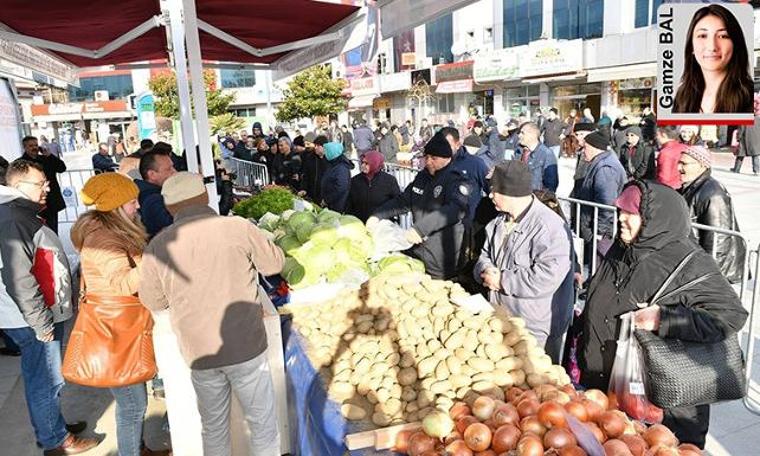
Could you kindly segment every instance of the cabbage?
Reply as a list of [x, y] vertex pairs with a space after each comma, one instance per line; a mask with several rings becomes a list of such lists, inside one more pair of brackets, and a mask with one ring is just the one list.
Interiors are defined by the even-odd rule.
[[300, 283], [303, 279], [305, 275], [305, 271], [303, 267], [293, 258], [289, 257], [285, 259], [281, 274], [288, 284], [292, 285], [296, 285]]
[[347, 238], [337, 240], [333, 245], [333, 249], [336, 253], [337, 261], [340, 262], [352, 261], [356, 262], [365, 263], [368, 256], [366, 250], [362, 248], [362, 246]]
[[298, 226], [306, 224], [310, 227], [316, 223], [316, 218], [314, 214], [310, 212], [296, 212], [291, 215], [287, 222], [288, 226], [292, 228], [295, 232]]
[[286, 235], [275, 241], [275, 244], [279, 246], [286, 254], [291, 255], [291, 252], [301, 247], [301, 243], [296, 236], [292, 235]]
[[337, 231], [336, 226], [331, 223], [318, 223], [312, 230], [309, 239], [315, 243], [320, 244], [325, 244], [330, 245], [336, 240], [337, 236]]
[[342, 215], [338, 219], [341, 226], [355, 225], [359, 225], [360, 226], [364, 229], [366, 228], [364, 224], [361, 220], [354, 216], [350, 215]]
[[329, 267], [335, 263], [336, 256], [332, 249], [327, 244], [314, 244], [309, 251], [309, 257], [304, 259], [304, 264], [308, 270], [322, 271]]
[[339, 219], [342, 216], [339, 213], [325, 208], [317, 216], [317, 223], [333, 222]]
[[259, 219], [258, 224], [259, 227], [268, 231], [273, 232], [279, 225], [280, 217], [270, 212], [267, 212]]
[[392, 255], [382, 259], [378, 264], [378, 272], [404, 273], [413, 272], [425, 272], [424, 265], [421, 261], [404, 255]]
[[295, 211], [291, 209], [287, 209], [289, 210], [285, 210], [281, 215], [281, 217], [282, 221], [287, 222], [291, 216], [295, 213]]

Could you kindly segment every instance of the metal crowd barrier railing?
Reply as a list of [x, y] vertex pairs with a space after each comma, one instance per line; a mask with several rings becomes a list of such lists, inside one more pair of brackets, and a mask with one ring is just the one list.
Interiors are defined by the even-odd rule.
[[[401, 165], [393, 163], [384, 163], [383, 171], [395, 177], [402, 192], [413, 180], [417, 174], [417, 170], [408, 166]], [[407, 213], [399, 216], [399, 225], [405, 229], [410, 228], [413, 224], [411, 211]], [[352, 177], [360, 172], [360, 159], [351, 159], [355, 166], [352, 172]]]
[[594, 252], [591, 256], [590, 272], [592, 276], [596, 272], [597, 264], [597, 255], [596, 255], [598, 243], [600, 237], [599, 224], [600, 211], [608, 211], [613, 213], [612, 234], [613, 240], [617, 232], [618, 217], [617, 208], [613, 206], [582, 200], [571, 198], [564, 198], [557, 198], [563, 202], [569, 203], [570, 207], [570, 213], [574, 214], [572, 230], [577, 236], [581, 237], [580, 227], [582, 208], [584, 206], [593, 210], [592, 235], [592, 240], [591, 251]]
[[88, 210], [86, 206], [81, 202], [80, 196], [80, 192], [89, 178], [95, 174], [94, 170], [90, 169], [72, 169], [58, 175], [58, 179], [63, 197], [67, 207], [59, 213], [59, 223], [74, 223], [80, 215]]
[[235, 186], [250, 192], [255, 188], [270, 184], [268, 170], [266, 165], [233, 158], [229, 158], [228, 163], [232, 172], [236, 175], [233, 182]]

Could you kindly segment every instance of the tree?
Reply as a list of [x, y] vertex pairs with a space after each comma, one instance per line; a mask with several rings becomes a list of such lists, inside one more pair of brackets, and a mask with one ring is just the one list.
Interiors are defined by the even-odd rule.
[[[174, 71], [169, 71], [154, 75], [149, 81], [149, 88], [153, 92], [155, 99], [155, 103], [156, 115], [167, 117], [174, 119], [179, 119], [180, 115], [179, 108], [179, 100], [176, 77]], [[214, 70], [206, 69], [203, 73], [207, 99], [208, 115], [210, 117], [226, 113], [229, 106], [234, 100], [234, 94], [225, 94], [216, 84], [216, 78]]]
[[210, 131], [212, 135], [223, 134], [229, 132], [236, 132], [246, 127], [245, 120], [230, 113], [225, 113], [216, 116], [210, 117], [209, 122]]
[[346, 101], [342, 95], [342, 91], [344, 87], [344, 82], [340, 80], [333, 80], [328, 66], [323, 65], [309, 68], [298, 74], [288, 83], [288, 87], [283, 92], [284, 101], [279, 105], [275, 118], [281, 122], [305, 118], [311, 118], [317, 116], [324, 116], [335, 115], [346, 109]]

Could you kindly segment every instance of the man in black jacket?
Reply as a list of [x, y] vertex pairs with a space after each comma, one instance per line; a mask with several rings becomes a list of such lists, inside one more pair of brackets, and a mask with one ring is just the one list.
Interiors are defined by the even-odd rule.
[[115, 163], [109, 154], [108, 145], [105, 143], [100, 143], [98, 152], [92, 156], [92, 164], [96, 174], [104, 172], [111, 172], [116, 170], [119, 166], [117, 163]]
[[321, 135], [312, 140], [314, 142], [307, 142], [305, 151], [302, 155], [302, 172], [303, 176], [302, 189], [300, 193], [306, 196], [312, 201], [319, 203], [322, 201], [322, 179], [328, 167], [327, 161], [325, 157], [324, 145], [328, 142], [327, 136]]
[[543, 135], [543, 144], [551, 150], [555, 156], [555, 158], [559, 158], [560, 146], [561, 141], [565, 138], [564, 131], [567, 126], [558, 116], [558, 112], [556, 108], [551, 108], [548, 113], [546, 119], [540, 127], [541, 134]]
[[[739, 231], [731, 197], [723, 185], [711, 176], [711, 154], [704, 146], [690, 146], [682, 153], [678, 166], [682, 179], [683, 185], [679, 191], [684, 197], [688, 205], [692, 221], [700, 224], [728, 230]], [[722, 235], [712, 231], [692, 229], [692, 235], [702, 248], [714, 256], [723, 275], [732, 283], [741, 282], [746, 254], [746, 247], [739, 237]]]
[[647, 142], [642, 140], [642, 133], [640, 128], [636, 126], [631, 126], [626, 129], [626, 143], [619, 148], [618, 156], [627, 174], [630, 179], [654, 179], [656, 174], [655, 155], [651, 146]]
[[44, 209], [39, 214], [45, 221], [46, 225], [52, 229], [57, 235], [58, 229], [58, 213], [66, 207], [57, 178], [57, 174], [65, 172], [67, 168], [64, 162], [59, 158], [52, 155], [46, 150], [39, 147], [37, 138], [32, 136], [27, 136], [22, 139], [22, 143], [24, 148], [24, 153], [21, 158], [40, 164], [43, 168], [45, 176], [49, 183], [49, 192], [47, 196], [47, 202]]
[[406, 252], [425, 263], [426, 272], [436, 279], [450, 279], [457, 276], [463, 260], [464, 235], [466, 230], [469, 196], [473, 190], [469, 179], [452, 165], [452, 148], [440, 132], [435, 134], [425, 146], [425, 169], [418, 173], [413, 181], [400, 195], [381, 206], [366, 223], [370, 227], [380, 219], [388, 219], [412, 211], [413, 225], [406, 233], [406, 238], [414, 246]]

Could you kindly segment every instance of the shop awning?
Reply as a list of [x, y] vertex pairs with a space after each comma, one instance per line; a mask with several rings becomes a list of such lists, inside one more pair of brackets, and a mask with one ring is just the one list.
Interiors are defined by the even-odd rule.
[[381, 24], [383, 38], [389, 38], [395, 36], [404, 31], [412, 29], [417, 26], [431, 21], [448, 12], [456, 10], [475, 2], [477, 0], [378, 0], [377, 3], [381, 10], [382, 23]]
[[365, 108], [372, 107], [374, 99], [378, 97], [378, 95], [366, 95], [362, 96], [353, 97], [348, 103], [348, 109], [361, 109]]
[[468, 93], [473, 91], [474, 84], [472, 79], [468, 79], [464, 80], [456, 80], [441, 82], [437, 84], [436, 93], [444, 94], [453, 93]]
[[545, 82], [568, 81], [585, 78], [587, 75], [587, 71], [581, 71], [579, 72], [570, 73], [530, 78], [523, 78], [523, 83], [534, 84]]
[[587, 79], [589, 83], [593, 82], [610, 81], [651, 77], [656, 76], [657, 70], [657, 62], [648, 63], [593, 69], [589, 69]]

